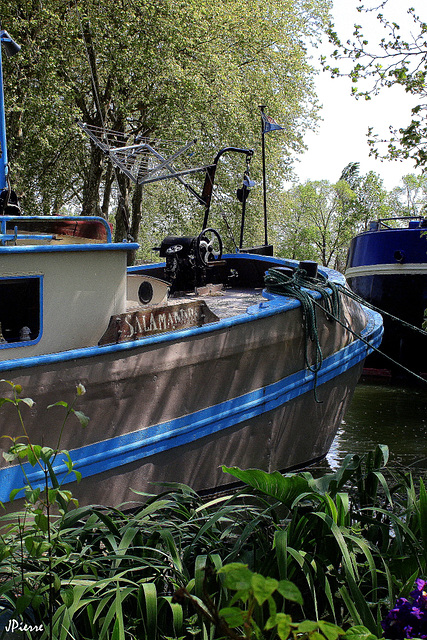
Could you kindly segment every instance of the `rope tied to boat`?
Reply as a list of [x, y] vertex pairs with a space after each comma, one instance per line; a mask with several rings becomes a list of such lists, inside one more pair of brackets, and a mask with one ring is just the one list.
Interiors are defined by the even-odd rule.
[[[410, 324], [371, 304], [343, 284], [331, 282], [322, 274], [318, 273], [316, 278], [309, 277], [305, 269], [299, 268], [292, 273], [292, 268], [278, 268], [268, 270], [265, 276], [266, 289], [270, 292], [295, 298], [301, 301], [303, 313], [305, 336], [305, 362], [308, 369], [314, 373], [315, 379], [314, 391], [317, 403], [317, 375], [323, 362], [323, 358], [317, 330], [317, 321], [314, 311], [316, 307], [324, 311], [330, 319], [336, 322], [356, 338], [362, 341], [367, 346], [416, 379], [426, 384], [427, 380], [409, 369], [373, 345], [359, 334], [351, 329], [348, 325], [340, 319], [341, 301], [340, 294], [352, 299], [360, 304], [401, 323], [404, 326], [427, 337], [427, 332], [423, 329]], [[314, 341], [316, 346], [316, 363], [310, 365], [308, 358], [308, 340]], [[315, 290], [320, 293], [323, 304], [316, 300], [312, 294]]]
[[[427, 331], [421, 328], [409, 323], [370, 303], [347, 287], [337, 283], [336, 286], [341, 293], [370, 309], [388, 317], [393, 321], [398, 322], [404, 327], [413, 331], [427, 338]], [[398, 366], [401, 370], [406, 372], [416, 379], [424, 384], [427, 384], [427, 380], [423, 377], [419, 375], [376, 347], [371, 346], [372, 349], [394, 365]]]
[[[306, 368], [314, 374], [314, 393], [316, 402], [320, 403], [317, 396], [317, 386], [318, 374], [323, 363], [323, 354], [320, 342], [317, 323], [316, 309], [315, 294], [320, 294], [323, 303], [322, 307], [328, 319], [332, 320], [341, 317], [341, 305], [338, 287], [321, 274], [311, 278], [303, 267], [298, 268], [291, 274], [289, 268], [270, 268], [266, 273], [264, 278], [267, 291], [272, 293], [296, 298], [301, 303], [304, 334], [304, 360]], [[309, 346], [310, 342], [314, 344], [315, 360], [311, 363], [309, 355]]]

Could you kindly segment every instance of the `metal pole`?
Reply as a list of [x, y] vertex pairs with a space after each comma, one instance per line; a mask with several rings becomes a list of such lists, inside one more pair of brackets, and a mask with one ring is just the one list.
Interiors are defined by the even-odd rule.
[[252, 157], [254, 152], [250, 149], [231, 147], [227, 147], [220, 150], [217, 154], [212, 164], [207, 168], [203, 190], [201, 196], [201, 198], [205, 204], [205, 212], [203, 225], [203, 229], [208, 227], [208, 218], [209, 214], [216, 169], [220, 158], [224, 153], [229, 152], [242, 153]]
[[5, 47], [5, 51], [8, 56], [12, 56], [19, 52], [20, 47], [10, 36], [5, 30], [1, 29], [1, 23], [0, 26], [0, 148], [0, 191], [7, 187], [8, 162], [6, 133], [5, 111], [4, 102], [4, 91], [2, 65], [2, 51], [1, 53], [2, 43]]
[[265, 157], [265, 143], [264, 120], [262, 116], [264, 112], [265, 105], [260, 105], [259, 107], [261, 111], [261, 127], [262, 149], [262, 160], [263, 182], [263, 200], [264, 222], [264, 244], [267, 245], [268, 244], [267, 233], [267, 209], [266, 186], [266, 180]]
[[245, 219], [246, 201], [248, 196], [248, 192], [247, 188], [244, 183], [242, 190], [242, 199], [243, 197], [242, 206], [242, 210], [241, 227], [240, 234], [239, 249], [241, 250], [243, 247], [244, 227], [245, 223]]
[[1, 43], [3, 39], [3, 32], [0, 26], [0, 148], [0, 191], [4, 189], [7, 185], [7, 168], [8, 160], [7, 155], [6, 132], [4, 98], [3, 83]]

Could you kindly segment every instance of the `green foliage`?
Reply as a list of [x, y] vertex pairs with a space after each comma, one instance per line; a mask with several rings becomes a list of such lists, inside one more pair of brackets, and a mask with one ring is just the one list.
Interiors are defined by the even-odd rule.
[[[55, 476], [55, 456], [64, 454], [70, 475], [75, 472], [69, 453], [31, 444], [25, 436], [24, 442], [13, 442], [7, 460], [42, 466], [44, 481], [40, 486], [27, 486], [23, 509], [3, 515], [0, 521], [0, 599], [20, 624], [32, 624], [43, 629], [40, 638], [112, 638], [157, 640], [197, 638], [201, 640], [240, 639], [373, 640], [381, 635], [380, 621], [398, 597], [408, 595], [416, 578], [425, 575], [427, 564], [427, 492], [422, 481], [417, 488], [410, 475], [387, 475], [388, 449], [382, 445], [364, 456], [347, 456], [339, 470], [316, 478], [309, 472], [284, 475], [257, 470], [223, 469], [246, 485], [232, 494], [202, 498], [186, 485], [166, 484], [159, 495], [142, 495], [143, 501], [131, 511], [94, 505], [79, 507], [71, 494]], [[12, 402], [20, 414], [22, 405], [31, 406], [32, 400], [23, 396], [21, 387], [9, 382], [13, 398], [1, 398], [0, 405]], [[54, 403], [65, 409], [66, 418], [76, 417], [84, 427], [87, 418], [71, 403]], [[84, 387], [78, 386], [76, 400], [83, 395]]]
[[[425, 544], [421, 536], [421, 515], [424, 511], [422, 482], [418, 497], [411, 477], [392, 478], [391, 486], [384, 473], [389, 454], [386, 447], [379, 446], [364, 457], [347, 456], [338, 472], [315, 479], [307, 472], [297, 475], [306, 482], [306, 489], [291, 502], [289, 498], [294, 475], [285, 476], [281, 479], [261, 471], [225, 469], [239, 479], [243, 472], [245, 480], [258, 494], [272, 497], [287, 509], [286, 526], [276, 532], [274, 542], [279, 577], [289, 579], [299, 586], [304, 597], [305, 611], [318, 618], [328, 614], [342, 625], [347, 615], [355, 624], [363, 624], [374, 634], [381, 634], [379, 623], [384, 602], [394, 603], [398, 594], [407, 593], [413, 585], [414, 577], [422, 576], [426, 569]], [[337, 603], [346, 608], [347, 614], [342, 617]]]
[[[293, 622], [292, 617], [283, 611], [286, 599], [302, 606], [303, 602], [299, 589], [292, 583], [286, 580], [276, 580], [251, 571], [248, 566], [241, 563], [232, 563], [224, 566], [217, 572], [220, 577], [224, 576], [223, 586], [235, 593], [227, 606], [220, 609], [218, 613], [229, 629], [241, 628], [245, 638], [265, 638], [264, 632], [273, 632], [268, 637], [277, 637], [281, 640], [285, 640], [289, 637], [302, 638], [336, 640], [339, 636], [343, 636], [344, 632], [340, 627], [324, 620], [314, 621], [305, 620], [299, 623]], [[278, 612], [278, 605], [282, 609]], [[266, 613], [263, 617], [263, 608]]]
[[[210, 163], [218, 149], [229, 145], [253, 147], [259, 145], [260, 131], [259, 103], [263, 103], [285, 126], [279, 136], [271, 136], [268, 142], [271, 188], [275, 189], [287, 166], [284, 159], [303, 146], [302, 133], [316, 121], [318, 108], [313, 92], [313, 69], [307, 56], [305, 40], [317, 41], [327, 21], [329, 6], [328, 0], [270, 0], [248, 4], [242, 0], [214, 3], [204, 0], [156, 1], [136, 0], [127, 4], [84, 0], [74, 3], [57, 0], [25, 4], [12, 0], [2, 10], [2, 23], [22, 47], [20, 55], [4, 60], [5, 95], [12, 182], [26, 214], [57, 213], [64, 210], [111, 216], [118, 200], [111, 188], [114, 177], [101, 152], [89, 144], [75, 124], [75, 119], [128, 134], [132, 132], [168, 140], [186, 140], [198, 138], [202, 150], [193, 159], [196, 166]], [[156, 218], [147, 220], [147, 238], [160, 218], [178, 219], [182, 208], [188, 211], [188, 196], [184, 192], [168, 201], [168, 188], [159, 183], [150, 188]], [[135, 191], [133, 199], [128, 181], [122, 179], [120, 187], [131, 212], [130, 228], [136, 239], [141, 217], [146, 215], [145, 197]], [[198, 232], [201, 222], [200, 205], [193, 201], [193, 214], [185, 216], [190, 221], [198, 207]], [[117, 218], [119, 240], [124, 229], [120, 214]], [[253, 172], [260, 176], [261, 162], [258, 158]], [[230, 181], [224, 180], [223, 189], [228, 190]]]
[[274, 242], [278, 254], [295, 259], [312, 259], [324, 265], [344, 271], [348, 247], [351, 239], [358, 233], [367, 230], [371, 220], [386, 218], [422, 215], [427, 205], [427, 176], [410, 174], [402, 177], [402, 183], [389, 192], [384, 189], [382, 179], [372, 171], [360, 176], [358, 163], [350, 163], [343, 170], [339, 181], [335, 185], [327, 181], [308, 181], [304, 184], [296, 185], [285, 192], [280, 213], [272, 216], [272, 227], [274, 235]]
[[[427, 60], [426, 33], [426, 22], [414, 8], [409, 7], [407, 11], [409, 24], [405, 24], [404, 16], [387, 16], [387, 2], [377, 6], [369, 3], [358, 8], [363, 17], [363, 24], [354, 25], [354, 30], [351, 38], [342, 41], [333, 24], [329, 27], [330, 42], [336, 47], [332, 55], [340, 67], [331, 65], [324, 57], [323, 64], [334, 76], [348, 75], [354, 84], [352, 92], [355, 96], [369, 99], [381, 89], [396, 85], [402, 87], [405, 92], [414, 96], [414, 106], [411, 110], [406, 125], [398, 129], [392, 129], [388, 141], [383, 140], [370, 129], [370, 144], [376, 157], [401, 158], [412, 158], [417, 166], [423, 167], [427, 161], [427, 124], [425, 112], [427, 94], [426, 89]], [[364, 32], [372, 13], [382, 28], [377, 32], [382, 34], [375, 45], [365, 37]], [[382, 142], [387, 142], [386, 152], [382, 151]], [[347, 59], [351, 65], [350, 72], [345, 65]]]
[[360, 217], [360, 213], [356, 205], [356, 195], [345, 180], [340, 180], [334, 186], [327, 181], [306, 182], [302, 185], [298, 185], [287, 191], [283, 206], [283, 214], [275, 222], [279, 243], [279, 255], [286, 255], [294, 259], [315, 259], [325, 266], [341, 268], [345, 262], [345, 255], [349, 243]]

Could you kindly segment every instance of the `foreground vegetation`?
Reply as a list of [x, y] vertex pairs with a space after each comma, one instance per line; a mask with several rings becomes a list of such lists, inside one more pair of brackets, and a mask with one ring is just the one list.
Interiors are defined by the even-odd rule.
[[[139, 508], [76, 505], [71, 493], [59, 483], [53, 469], [56, 457], [65, 455], [71, 474], [75, 472], [67, 453], [31, 444], [26, 440], [13, 442], [7, 458], [41, 466], [45, 479], [44, 487], [25, 486], [25, 504], [19, 512], [2, 515], [0, 547], [0, 599], [4, 616], [9, 612], [15, 622], [8, 622], [27, 637], [92, 639], [141, 638], [149, 640], [246, 638], [269, 639], [295, 637], [333, 640], [343, 635], [348, 640], [372, 640], [383, 635], [381, 623], [398, 598], [407, 598], [418, 579], [419, 598], [425, 598], [423, 577], [427, 567], [427, 495], [422, 480], [417, 488], [411, 474], [387, 472], [388, 450], [383, 445], [362, 457], [348, 455], [339, 470], [316, 479], [309, 471], [285, 475], [225, 467], [231, 481], [240, 480], [243, 487], [230, 495], [218, 495], [205, 500], [185, 485], [162, 486], [159, 495], [142, 494]], [[22, 397], [21, 387], [11, 384], [14, 396], [0, 400], [14, 403], [21, 419], [30, 399]], [[87, 417], [73, 404], [57, 403], [65, 410], [65, 420], [76, 417], [84, 427]], [[408, 637], [393, 619], [384, 625], [392, 633], [386, 637]], [[79, 385], [76, 400], [85, 392]]]

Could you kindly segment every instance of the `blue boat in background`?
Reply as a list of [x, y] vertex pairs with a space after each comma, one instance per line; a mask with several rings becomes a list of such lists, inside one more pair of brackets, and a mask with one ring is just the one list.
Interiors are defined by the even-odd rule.
[[[395, 378], [405, 377], [405, 371], [389, 359], [390, 358], [417, 374], [427, 377], [426, 338], [410, 328], [407, 323], [421, 329], [427, 304], [427, 218], [420, 216], [376, 220], [370, 223], [369, 230], [359, 234], [351, 241], [345, 275], [351, 289], [369, 303], [384, 311], [384, 336], [381, 349], [389, 358], [385, 358], [377, 353], [372, 354], [367, 361], [365, 372]], [[392, 319], [390, 315], [402, 320], [402, 322]]]

